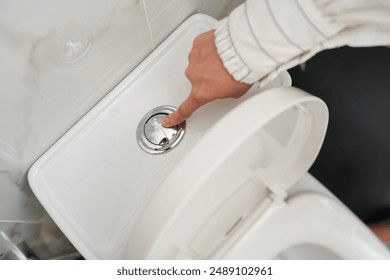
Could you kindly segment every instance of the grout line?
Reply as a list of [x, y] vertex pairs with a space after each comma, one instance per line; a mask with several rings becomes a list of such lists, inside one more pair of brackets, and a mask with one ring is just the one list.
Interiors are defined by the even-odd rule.
[[74, 252], [70, 253], [58, 256], [51, 258], [47, 259], [50, 260], [70, 260], [82, 257], [82, 255], [78, 252]]
[[171, 6], [172, 6], [175, 1], [176, 0], [171, 0], [159, 13], [152, 18], [150, 22], [152, 23], [155, 19], [156, 19], [162, 14]]
[[40, 221], [36, 221], [22, 220], [0, 220], [0, 223], [8, 223], [23, 224], [21, 223], [26, 224], [37, 224], [41, 223]]
[[151, 27], [150, 25], [151, 21], [150, 21], [148, 12], [146, 3], [145, 1], [147, 0], [142, 0], [145, 12], [148, 28], [149, 34], [151, 40], [153, 51], [155, 48], [155, 44], [153, 39]]

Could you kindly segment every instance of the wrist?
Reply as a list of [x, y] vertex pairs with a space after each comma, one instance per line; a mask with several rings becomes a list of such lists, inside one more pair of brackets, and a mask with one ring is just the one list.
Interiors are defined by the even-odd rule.
[[252, 84], [256, 82], [261, 78], [260, 74], [253, 72], [244, 62], [235, 48], [230, 35], [228, 23], [228, 18], [223, 18], [217, 25], [214, 33], [215, 37], [215, 44], [219, 55], [222, 61], [224, 66], [229, 73], [235, 80], [243, 83]]

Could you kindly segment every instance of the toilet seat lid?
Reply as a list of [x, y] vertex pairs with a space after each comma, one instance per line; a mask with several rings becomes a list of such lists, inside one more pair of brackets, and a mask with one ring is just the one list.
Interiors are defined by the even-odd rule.
[[234, 232], [241, 231], [255, 220], [260, 218], [267, 208], [273, 207], [287, 196], [287, 190], [306, 173], [318, 154], [326, 132], [328, 117], [327, 108], [323, 101], [298, 89], [290, 87], [280, 87], [268, 90], [251, 98], [240, 104], [214, 125], [195, 147], [191, 149], [168, 176], [149, 202], [129, 238], [124, 257], [137, 259], [144, 258], [158, 259], [163, 258], [210, 258], [227, 243], [232, 242]]

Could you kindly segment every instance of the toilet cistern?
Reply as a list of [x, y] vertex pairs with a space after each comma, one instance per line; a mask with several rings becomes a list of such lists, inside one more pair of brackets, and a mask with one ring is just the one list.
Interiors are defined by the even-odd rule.
[[173, 112], [176, 111], [176, 108], [172, 106], [164, 105], [155, 108], [148, 112], [141, 120], [138, 126], [136, 134], [137, 141], [140, 147], [146, 152], [152, 154], [160, 154], [168, 151], [175, 147], [179, 143], [183, 137], [185, 132], [186, 124], [185, 122], [173, 127], [169, 128], [162, 126], [161, 122], [164, 118], [164, 117]]
[[[194, 37], [214, 27], [217, 21], [204, 15], [195, 15], [182, 25], [63, 136], [29, 169], [28, 179], [32, 190], [52, 218], [85, 259], [299, 259], [390, 259], [389, 252], [355, 216], [307, 172], [320, 149], [327, 125], [328, 111], [323, 101], [291, 86], [291, 80], [285, 71], [262, 89], [256, 85], [244, 96], [238, 100], [230, 99], [219, 100], [200, 108], [188, 127], [183, 124], [173, 128], [163, 128], [161, 120], [176, 109], [170, 106], [158, 106], [164, 104], [179, 104], [191, 89], [191, 83], [183, 76]], [[164, 153], [174, 147], [175, 151]]]

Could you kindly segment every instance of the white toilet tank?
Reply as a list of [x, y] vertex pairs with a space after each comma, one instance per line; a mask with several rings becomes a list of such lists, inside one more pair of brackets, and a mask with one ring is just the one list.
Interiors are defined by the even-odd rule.
[[[179, 105], [190, 93], [190, 84], [183, 75], [194, 36], [213, 28], [217, 21], [205, 15], [195, 15], [182, 24], [178, 29], [38, 160], [29, 171], [28, 179], [35, 194], [52, 218], [83, 256], [88, 259], [157, 258], [228, 258], [247, 255], [245, 240], [261, 245], [253, 236], [260, 226], [269, 229], [272, 216], [283, 217], [282, 209], [289, 209], [289, 199], [295, 195], [320, 192], [320, 209], [326, 205], [340, 204], [332, 195], [326, 192], [309, 180], [305, 188], [291, 187], [304, 177], [320, 149], [326, 130], [328, 114], [326, 105], [319, 99], [290, 86], [292, 81], [286, 71], [264, 88], [252, 87], [249, 93], [239, 100], [218, 100], [201, 108], [181, 127], [174, 131], [161, 130], [158, 124], [160, 116], [151, 110], [167, 104], [163, 110]], [[346, 209], [335, 206], [331, 214], [347, 220], [345, 230], [351, 225], [358, 229], [350, 235], [340, 233], [336, 241], [322, 242], [322, 238], [309, 238], [309, 232], [307, 241], [328, 245], [328, 253], [314, 254], [316, 245], [301, 245], [285, 242], [285, 247], [268, 258], [301, 257], [299, 252], [308, 251], [313, 256], [352, 258], [389, 258], [388, 252], [363, 224]], [[331, 247], [349, 236], [357, 236], [356, 249], [345, 247], [351, 254], [335, 254]], [[312, 195], [308, 202], [317, 201]], [[367, 254], [362, 254], [368, 247]]]

